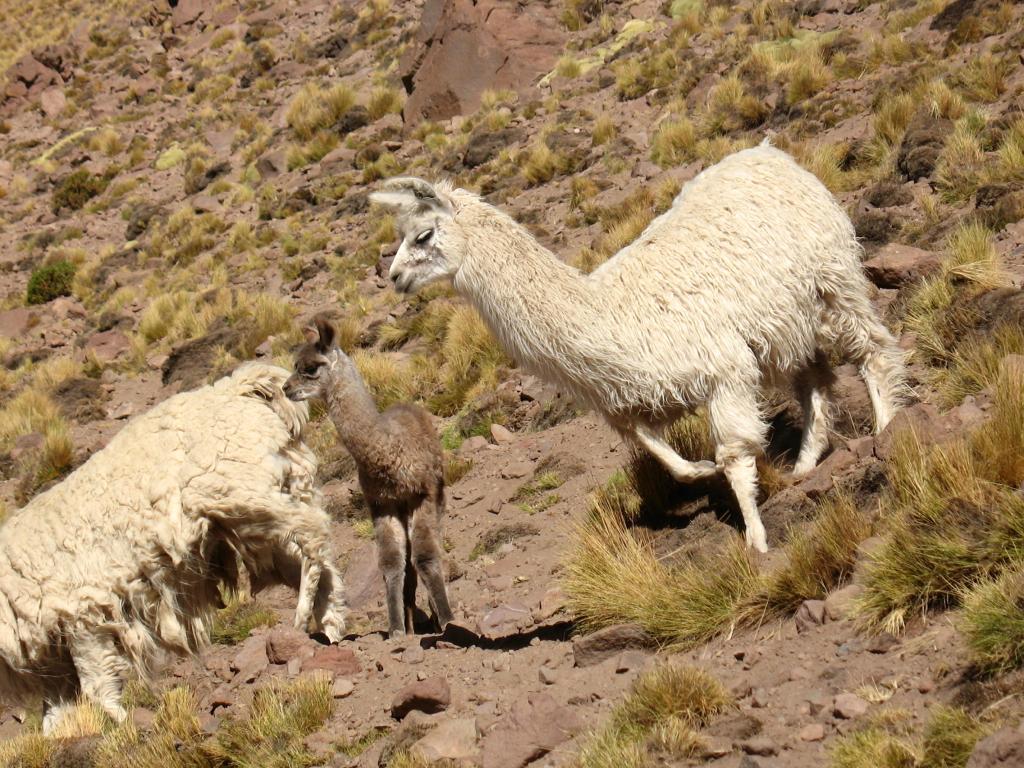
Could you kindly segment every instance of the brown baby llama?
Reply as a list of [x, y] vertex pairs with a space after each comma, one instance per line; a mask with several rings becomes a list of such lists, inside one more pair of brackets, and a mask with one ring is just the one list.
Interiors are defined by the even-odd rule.
[[323, 317], [314, 319], [315, 327], [307, 329], [308, 342], [296, 352], [295, 371], [285, 384], [286, 396], [297, 401], [319, 398], [325, 401], [340, 439], [357, 464], [359, 481], [373, 520], [380, 567], [385, 580], [390, 638], [412, 633], [417, 575], [425, 582], [434, 616], [442, 630], [452, 619], [443, 572], [443, 551], [440, 529], [444, 503], [443, 453], [429, 413], [413, 404], [397, 404], [379, 412], [352, 360], [335, 344], [335, 328]]

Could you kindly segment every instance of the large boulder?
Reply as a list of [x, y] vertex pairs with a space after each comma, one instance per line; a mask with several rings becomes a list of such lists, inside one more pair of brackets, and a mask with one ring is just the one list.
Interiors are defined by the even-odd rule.
[[64, 80], [58, 72], [43, 64], [30, 54], [25, 54], [8, 71], [8, 81], [5, 91], [5, 95], [10, 98], [33, 96], [53, 86], [64, 86]]
[[556, 5], [544, 3], [510, 3], [497, 0], [426, 0], [422, 13], [420, 27], [414, 40], [400, 62], [400, 74], [408, 95], [403, 112], [407, 125], [424, 119], [437, 120], [474, 112], [479, 105], [481, 94], [488, 89], [512, 89], [524, 96], [532, 90], [536, 81], [553, 68], [564, 48], [565, 34], [556, 17]]

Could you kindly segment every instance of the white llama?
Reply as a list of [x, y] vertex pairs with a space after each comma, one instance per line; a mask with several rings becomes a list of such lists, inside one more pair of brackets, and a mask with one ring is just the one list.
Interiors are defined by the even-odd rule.
[[[724, 471], [744, 518], [747, 544], [766, 552], [766, 536], [757, 508], [756, 456], [763, 448], [767, 429], [761, 410], [763, 386], [793, 382], [799, 393], [806, 419], [795, 474], [810, 472], [828, 443], [827, 385], [831, 377], [828, 350], [858, 362], [872, 401], [877, 433], [891, 420], [903, 386], [902, 356], [871, 306], [852, 224], [826, 188], [785, 153], [766, 145], [734, 153], [685, 184], [669, 211], [655, 219], [637, 239], [588, 276], [561, 261], [511, 218], [467, 191], [412, 178], [391, 179], [370, 199], [397, 209], [402, 243], [389, 273], [398, 291], [412, 292], [443, 278], [474, 305], [503, 346], [523, 367], [559, 384], [605, 416], [615, 430], [656, 456], [679, 481], [690, 481]], [[716, 461], [691, 462], [680, 457], [663, 438], [663, 428], [701, 404], [706, 406], [716, 450]]]
[[301, 566], [295, 625], [305, 630], [311, 622], [333, 641], [342, 639], [345, 612], [341, 578], [329, 550], [328, 521], [313, 484], [317, 460], [299, 437], [307, 415], [307, 405], [287, 400], [282, 389], [289, 372], [273, 365], [247, 364], [210, 386], [173, 396], [128, 423], [108, 444], [58, 485], [34, 498], [0, 527], [0, 693], [15, 698], [42, 697], [44, 706], [44, 731], [50, 732], [81, 693], [118, 720], [127, 716], [120, 700], [123, 677], [133, 670], [146, 677], [164, 652], [195, 653], [207, 643], [211, 612], [219, 603], [218, 584], [233, 582], [237, 555], [257, 580], [264, 581], [295, 553]]

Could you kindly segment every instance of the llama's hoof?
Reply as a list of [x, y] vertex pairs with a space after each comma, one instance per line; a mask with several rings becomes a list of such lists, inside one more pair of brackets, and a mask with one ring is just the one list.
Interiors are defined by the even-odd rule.
[[408, 635], [404, 629], [393, 629], [389, 631], [389, 640], [395, 640], [404, 638]]
[[761, 553], [768, 553], [768, 548], [766, 534], [763, 527], [758, 530], [753, 530], [747, 529], [745, 537], [747, 546]]
[[346, 629], [346, 624], [344, 620], [339, 619], [334, 621], [324, 621], [322, 629], [323, 633], [332, 644], [340, 643], [344, 637]]

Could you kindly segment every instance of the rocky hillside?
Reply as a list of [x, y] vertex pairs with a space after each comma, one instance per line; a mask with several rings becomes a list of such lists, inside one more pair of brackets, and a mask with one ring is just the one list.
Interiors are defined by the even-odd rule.
[[[56, 739], [42, 738], [36, 709], [0, 708], [0, 764], [16, 766], [436, 766], [626, 768], [704, 764], [728, 768], [981, 768], [1024, 765], [1024, 557], [1024, 5], [992, 0], [766, 0], [726, 3], [697, 0], [374, 0], [362, 3], [315, 0], [0, 2], [0, 349], [0, 512], [8, 515], [102, 447], [133, 415], [257, 356], [288, 365], [306, 319], [327, 309], [380, 405], [415, 399], [436, 414], [448, 469], [447, 568], [458, 627], [387, 642], [382, 582], [354, 467], [322, 414], [310, 426], [353, 616], [347, 641], [330, 647], [288, 629], [295, 596], [283, 588], [229, 598], [203, 659], [173, 662], [153, 684], [130, 683], [131, 723], [116, 727], [86, 705]], [[914, 400], [882, 435], [871, 437], [868, 397], [852, 366], [838, 366], [832, 453], [798, 484], [788, 474], [799, 437], [799, 411], [785, 391], [765, 403], [775, 429], [761, 470], [763, 515], [774, 550], [762, 558], [742, 548], [742, 521], [725, 484], [680, 485], [553, 388], [516, 370], [474, 313], [444, 287], [401, 298], [384, 279], [396, 238], [393, 218], [366, 201], [378, 180], [400, 174], [450, 178], [511, 213], [565, 260], [587, 272], [635, 238], [699, 170], [768, 136], [818, 176], [847, 208], [863, 244], [876, 305], [908, 354]], [[700, 413], [677, 424], [672, 441], [691, 458], [708, 457], [707, 428]]]

